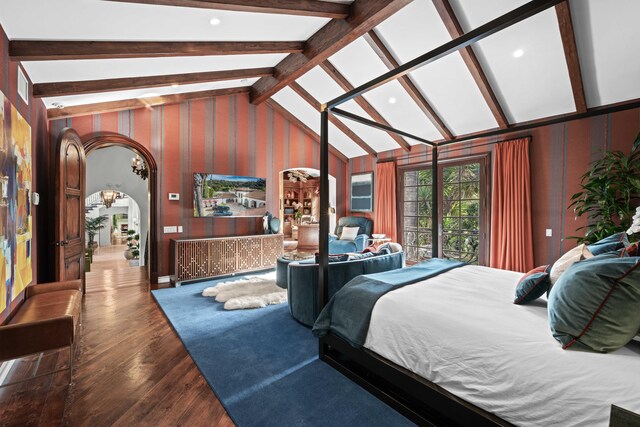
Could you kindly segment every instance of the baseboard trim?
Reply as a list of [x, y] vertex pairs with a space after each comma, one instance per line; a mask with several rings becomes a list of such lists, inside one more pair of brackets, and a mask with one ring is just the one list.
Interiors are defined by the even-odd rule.
[[166, 275], [168, 276], [162, 276], [158, 277], [158, 284], [163, 283], [169, 283], [170, 281], [170, 276]]

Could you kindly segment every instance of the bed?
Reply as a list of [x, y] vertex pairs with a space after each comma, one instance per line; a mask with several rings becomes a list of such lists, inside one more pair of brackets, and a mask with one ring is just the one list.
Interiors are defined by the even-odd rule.
[[374, 305], [362, 350], [355, 348], [336, 333], [329, 333], [321, 339], [321, 357], [419, 423], [452, 424], [541, 426], [546, 425], [609, 425], [611, 406], [615, 405], [636, 413], [640, 413], [640, 342], [634, 341], [616, 352], [605, 354], [563, 350], [550, 333], [547, 318], [546, 300], [542, 299], [525, 306], [512, 304], [515, 285], [523, 274], [477, 266], [462, 266], [385, 294]]

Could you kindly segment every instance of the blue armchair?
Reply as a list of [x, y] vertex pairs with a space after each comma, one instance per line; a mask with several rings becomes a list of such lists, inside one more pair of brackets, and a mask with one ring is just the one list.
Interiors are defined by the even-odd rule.
[[[334, 235], [329, 235], [329, 254], [337, 254], [353, 252], [362, 252], [367, 246], [367, 242], [373, 230], [373, 221], [365, 217], [364, 217], [348, 216], [350, 217], [341, 217], [337, 223]], [[339, 240], [343, 227], [359, 227], [358, 235], [356, 237], [353, 241], [347, 240]]]

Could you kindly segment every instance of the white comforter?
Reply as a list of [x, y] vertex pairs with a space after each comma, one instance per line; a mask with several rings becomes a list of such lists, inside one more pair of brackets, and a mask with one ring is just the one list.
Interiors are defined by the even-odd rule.
[[442, 274], [434, 278], [390, 292], [381, 298], [374, 307], [365, 347], [439, 385], [448, 391], [516, 425], [533, 426], [608, 425], [611, 403], [640, 414], [640, 342], [635, 341], [614, 353], [602, 354], [565, 350], [552, 337], [547, 320], [546, 300], [542, 299], [531, 305], [520, 306], [512, 304], [515, 286], [522, 274], [483, 267], [465, 266]]

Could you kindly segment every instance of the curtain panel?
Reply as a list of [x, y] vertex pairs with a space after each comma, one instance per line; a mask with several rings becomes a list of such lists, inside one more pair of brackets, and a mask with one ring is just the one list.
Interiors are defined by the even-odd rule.
[[530, 170], [529, 147], [531, 138], [521, 138], [496, 144], [494, 148], [493, 187], [491, 221], [490, 266], [495, 268], [523, 272], [533, 269], [533, 256], [531, 202]]
[[376, 234], [384, 234], [395, 242], [397, 241], [397, 220], [396, 213], [397, 209], [396, 200], [396, 166], [395, 162], [384, 162], [377, 164], [376, 168], [375, 187], [375, 209], [374, 226]]

